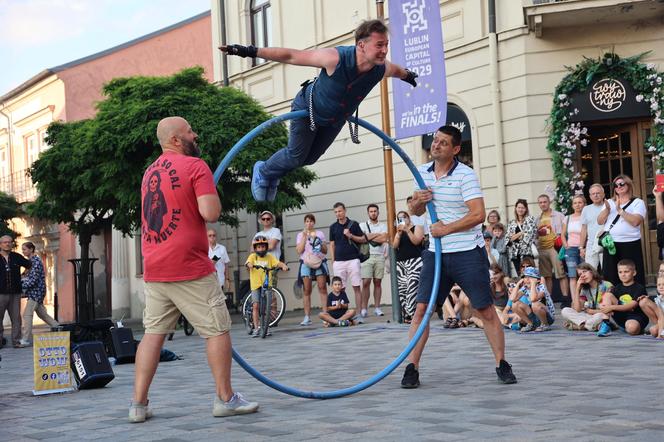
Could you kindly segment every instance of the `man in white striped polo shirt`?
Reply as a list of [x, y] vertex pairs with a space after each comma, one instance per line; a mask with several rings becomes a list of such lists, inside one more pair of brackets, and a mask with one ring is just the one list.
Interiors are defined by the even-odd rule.
[[[455, 159], [461, 148], [461, 132], [453, 126], [443, 126], [436, 132], [430, 151], [433, 161], [418, 167], [428, 189], [415, 191], [413, 197], [413, 211], [418, 215], [424, 215], [428, 201], [433, 201], [439, 221], [432, 225], [429, 215], [427, 219], [431, 237], [442, 239], [442, 265], [437, 303], [442, 304], [456, 282], [469, 297], [473, 306], [484, 325], [484, 331], [496, 359], [496, 373], [502, 382], [510, 384], [517, 381], [509, 365], [504, 359], [504, 333], [493, 305], [489, 277], [489, 266], [480, 225], [485, 217], [483, 195], [474, 170]], [[417, 307], [408, 332], [411, 339], [423, 319], [433, 286], [435, 267], [435, 243], [432, 239], [428, 250], [422, 253], [423, 263], [417, 297]], [[419, 362], [430, 332], [428, 328], [409, 356], [409, 361], [401, 384], [403, 388], [415, 388], [419, 386]]]

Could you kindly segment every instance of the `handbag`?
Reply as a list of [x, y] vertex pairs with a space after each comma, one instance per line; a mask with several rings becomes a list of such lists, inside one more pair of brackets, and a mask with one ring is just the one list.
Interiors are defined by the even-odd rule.
[[[358, 253], [360, 262], [363, 262], [369, 259], [370, 256], [368, 239], [364, 233], [362, 234], [368, 242], [358, 244], [350, 239], [348, 240], [351, 245], [357, 249]], [[349, 229], [352, 228], [354, 221], [352, 221], [350, 225]]]
[[566, 251], [565, 247], [561, 247], [558, 253], [558, 258], [560, 261], [564, 261], [566, 256]]
[[[597, 243], [600, 247], [606, 247], [609, 243], [613, 244], [613, 238], [608, 239], [607, 236], [611, 237], [610, 236], [610, 231], [618, 221], [620, 217], [620, 214], [617, 214], [610, 225], [608, 229], [604, 231], [599, 235], [597, 237], [598, 240]], [[636, 198], [632, 198], [623, 208], [623, 211], [627, 209]]]
[[302, 258], [304, 264], [308, 267], [313, 270], [318, 269], [322, 265], [323, 259], [317, 254], [310, 251], [305, 251]]

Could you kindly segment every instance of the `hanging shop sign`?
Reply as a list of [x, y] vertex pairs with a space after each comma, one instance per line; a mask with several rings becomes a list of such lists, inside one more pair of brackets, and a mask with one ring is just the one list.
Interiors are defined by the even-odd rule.
[[647, 103], [637, 101], [635, 91], [629, 82], [621, 78], [600, 78], [595, 81], [584, 91], [579, 91], [571, 95], [571, 106], [570, 121], [574, 122], [629, 118], [650, 117], [650, 110]]

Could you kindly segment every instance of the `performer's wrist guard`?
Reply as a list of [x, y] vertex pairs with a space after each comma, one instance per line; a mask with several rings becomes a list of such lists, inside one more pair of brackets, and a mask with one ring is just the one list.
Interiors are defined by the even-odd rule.
[[257, 57], [258, 48], [252, 45], [248, 46], [244, 46], [236, 44], [226, 46], [228, 55], [235, 55], [244, 58], [248, 57], [255, 58]]
[[407, 69], [405, 69], [405, 70], [407, 74], [402, 80], [408, 83], [414, 87], [417, 87], [417, 84], [415, 80], [418, 76], [418, 74], [414, 72]]

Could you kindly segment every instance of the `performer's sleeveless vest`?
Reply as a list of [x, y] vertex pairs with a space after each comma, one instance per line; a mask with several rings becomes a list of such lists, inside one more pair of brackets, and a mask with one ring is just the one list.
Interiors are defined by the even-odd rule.
[[[385, 72], [385, 65], [377, 65], [367, 72], [359, 74], [357, 68], [355, 46], [340, 46], [336, 48], [339, 54], [339, 61], [332, 76], [329, 76], [323, 67], [313, 87], [313, 113], [316, 124], [323, 126], [341, 126], [356, 110], [361, 102], [376, 84], [380, 82]], [[308, 101], [312, 86], [309, 84], [304, 98]]]

